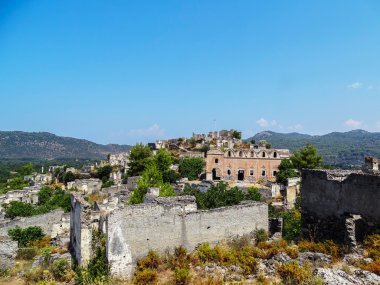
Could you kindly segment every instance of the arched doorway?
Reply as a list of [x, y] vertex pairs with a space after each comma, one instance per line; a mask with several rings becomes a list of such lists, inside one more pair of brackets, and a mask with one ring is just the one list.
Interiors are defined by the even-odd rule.
[[238, 170], [238, 179], [239, 181], [243, 181], [244, 179], [244, 170]]

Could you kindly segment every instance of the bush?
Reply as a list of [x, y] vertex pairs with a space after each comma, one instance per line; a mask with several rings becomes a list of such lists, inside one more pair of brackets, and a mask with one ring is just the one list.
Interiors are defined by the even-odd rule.
[[34, 259], [34, 258], [37, 254], [37, 253], [36, 249], [32, 248], [19, 248], [17, 251], [17, 259], [26, 260], [30, 260]]
[[380, 234], [376, 234], [368, 236], [367, 236], [364, 241], [364, 247], [368, 254], [368, 256], [372, 258], [376, 261], [380, 261]]
[[310, 267], [306, 265], [302, 266], [302, 267], [295, 262], [291, 262], [287, 263], [282, 263], [277, 267], [277, 271], [278, 273], [281, 277], [285, 285], [286, 284], [292, 285], [295, 284], [301, 284], [305, 281], [311, 278], [312, 278], [312, 273]]
[[190, 271], [188, 268], [176, 268], [174, 274], [174, 283], [177, 285], [185, 285], [189, 284], [191, 280], [191, 276]]
[[71, 268], [69, 263], [67, 260], [63, 259], [59, 260], [54, 261], [51, 267], [52, 273], [55, 279], [59, 281], [70, 281], [65, 277], [67, 277], [69, 272], [71, 272]]
[[263, 242], [267, 241], [268, 239], [268, 235], [267, 231], [264, 230], [264, 229], [260, 229], [256, 231], [255, 235], [255, 239], [256, 243]]
[[190, 180], [196, 180], [200, 177], [199, 176], [203, 171], [205, 164], [204, 160], [203, 159], [198, 157], [193, 157], [195, 158], [185, 158], [179, 162], [179, 172], [182, 178], [187, 178]]
[[209, 243], [202, 243], [204, 244], [200, 245], [196, 251], [196, 253], [199, 258], [201, 262], [215, 262], [217, 259], [217, 253], [215, 249], [211, 247], [210, 247]]
[[139, 270], [148, 269], [157, 269], [162, 262], [160, 258], [156, 252], [152, 250], [150, 250], [147, 255], [147, 256], [137, 261], [137, 266]]
[[17, 241], [19, 247], [23, 247], [28, 246], [30, 242], [39, 240], [43, 238], [44, 234], [41, 227], [35, 226], [33, 226], [23, 229], [18, 226], [14, 228], [9, 230], [8, 233], [12, 240]]
[[369, 271], [378, 275], [380, 275], [380, 261], [375, 261], [373, 262], [372, 262], [368, 264], [363, 264], [359, 267], [365, 270]]
[[184, 188], [183, 195], [188, 195], [195, 196], [197, 205], [199, 209], [210, 209], [222, 207], [226, 206], [230, 206], [239, 204], [242, 200], [261, 200], [261, 195], [254, 188], [250, 188], [247, 193], [245, 193], [237, 187], [229, 188], [227, 183], [223, 182], [219, 182], [219, 183], [210, 187], [207, 192], [202, 192], [197, 189], [189, 187], [188, 186]]
[[34, 208], [32, 204], [28, 203], [21, 202], [17, 201], [13, 201], [9, 203], [10, 204], [6, 207], [5, 212], [6, 216], [13, 218], [18, 216], [23, 217], [28, 217], [33, 215], [34, 213]]
[[141, 270], [135, 270], [134, 274], [133, 283], [139, 285], [153, 284], [156, 282], [157, 278], [157, 272], [151, 269], [145, 269]]
[[290, 211], [282, 213], [284, 227], [283, 225], [284, 234], [284, 238], [288, 241], [296, 241], [300, 239], [301, 233], [301, 215], [300, 211], [296, 209], [295, 209], [290, 210]]

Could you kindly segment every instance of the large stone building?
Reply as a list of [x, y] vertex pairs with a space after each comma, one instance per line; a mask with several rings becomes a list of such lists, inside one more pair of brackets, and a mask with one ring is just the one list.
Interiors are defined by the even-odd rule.
[[223, 150], [219, 149], [210, 150], [207, 154], [206, 163], [206, 180], [229, 180], [236, 181], [257, 182], [261, 180], [273, 180], [277, 173], [281, 160], [290, 156], [289, 150], [285, 149], [269, 149], [256, 145], [252, 145], [247, 149], [230, 149]]

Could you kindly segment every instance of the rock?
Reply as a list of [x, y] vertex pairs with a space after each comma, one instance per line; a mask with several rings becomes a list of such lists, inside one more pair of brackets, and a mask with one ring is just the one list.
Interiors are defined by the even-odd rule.
[[292, 259], [285, 253], [281, 252], [277, 254], [272, 258], [272, 259], [278, 262], [282, 262], [282, 263], [291, 261]]
[[380, 284], [380, 276], [377, 275], [368, 271], [362, 270], [355, 270], [353, 274], [355, 277], [363, 282], [363, 284], [375, 285]]
[[242, 281], [243, 277], [240, 274], [235, 273], [228, 275], [226, 278], [226, 280], [231, 282], [236, 281]]
[[321, 268], [317, 268], [314, 272], [314, 274], [323, 278], [326, 285], [376, 285], [380, 283], [380, 277], [370, 272], [362, 270], [357, 270], [351, 275], [341, 270], [337, 269]]
[[233, 265], [229, 267], [229, 268], [231, 272], [240, 273], [243, 271], [242, 268], [241, 268], [237, 266]]
[[298, 260], [301, 265], [306, 262], [321, 263], [325, 263], [330, 264], [331, 262], [331, 257], [332, 256], [321, 253], [307, 252], [301, 252], [303, 253], [299, 253], [299, 255]]

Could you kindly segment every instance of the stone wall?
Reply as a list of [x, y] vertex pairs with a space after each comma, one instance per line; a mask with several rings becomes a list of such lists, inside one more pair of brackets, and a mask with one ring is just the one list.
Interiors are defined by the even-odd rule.
[[240, 205], [205, 211], [197, 211], [194, 197], [187, 196], [167, 198], [157, 198], [154, 203], [123, 207], [116, 209], [109, 214], [106, 221], [107, 249], [107, 257], [110, 264], [111, 274], [117, 276], [131, 276], [137, 260], [147, 254], [150, 248], [162, 253], [167, 249], [172, 249], [177, 246], [183, 245], [189, 250], [193, 250], [197, 245], [207, 242], [214, 244], [221, 240], [228, 239], [252, 233], [259, 229], [268, 230], [268, 207], [266, 203], [252, 202], [244, 202]]
[[18, 246], [18, 242], [10, 240], [9, 238], [4, 236], [0, 236], [0, 270], [2, 271], [8, 269], [12, 269], [14, 265], [14, 259], [16, 258]]
[[5, 220], [0, 223], [0, 236], [4, 236], [7, 235], [9, 229], [13, 228], [17, 226], [24, 228], [31, 226], [38, 226], [42, 228], [45, 234], [50, 235], [52, 231], [53, 224], [60, 223], [63, 212], [64, 214], [63, 210], [55, 210], [48, 213], [40, 215], [29, 217], [19, 217], [12, 220]]
[[[301, 191], [302, 203], [302, 229], [303, 233], [306, 238], [324, 239], [331, 239], [341, 242], [347, 241], [347, 235], [350, 230], [359, 241], [367, 234], [380, 232], [380, 176], [360, 172], [317, 170], [304, 170], [302, 173], [302, 187]], [[354, 216], [355, 223], [347, 227], [348, 221], [352, 220]]]

